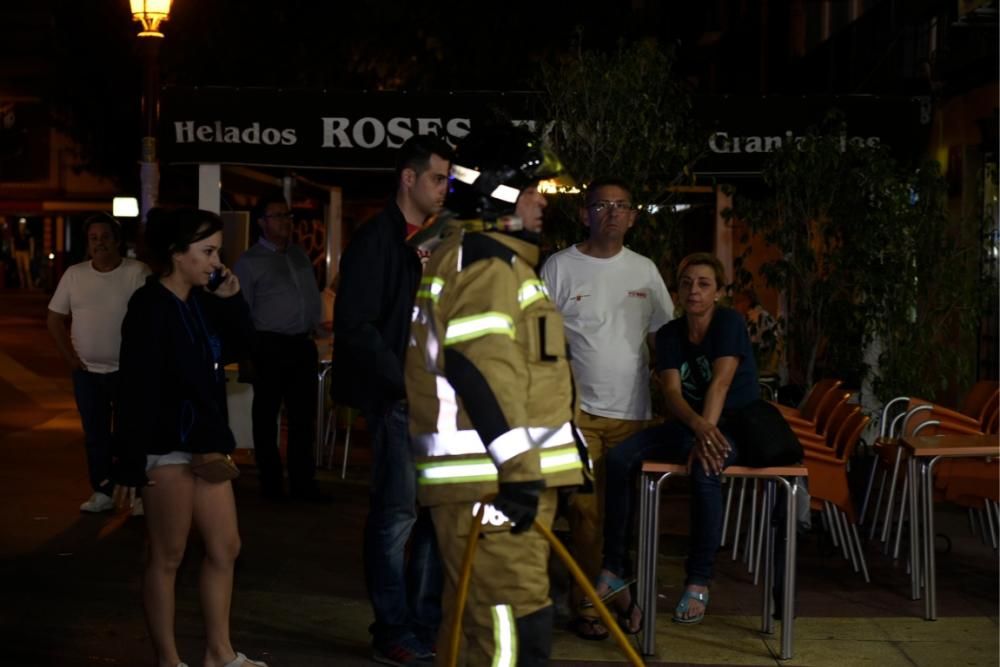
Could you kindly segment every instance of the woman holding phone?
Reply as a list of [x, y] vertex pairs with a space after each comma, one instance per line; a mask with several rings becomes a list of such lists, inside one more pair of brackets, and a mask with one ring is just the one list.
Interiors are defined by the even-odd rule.
[[[235, 651], [230, 643], [229, 624], [234, 562], [241, 548], [234, 497], [227, 470], [238, 472], [226, 456], [236, 447], [227, 419], [224, 364], [247, 356], [253, 329], [237, 277], [221, 264], [222, 222], [216, 214], [196, 209], [154, 210], [149, 213], [146, 238], [153, 274], [131, 298], [122, 329], [116, 480], [121, 486], [141, 488], [149, 540], [149, 555], [143, 581], [144, 606], [158, 667], [187, 667], [178, 654], [174, 632], [176, 572], [182, 561], [192, 523], [202, 536], [206, 553], [200, 569], [200, 593], [206, 629], [205, 667], [259, 667], [265, 664]], [[216, 474], [208, 474], [191, 465], [203, 458], [212, 462]], [[213, 293], [206, 289], [215, 274], [217, 284]]]

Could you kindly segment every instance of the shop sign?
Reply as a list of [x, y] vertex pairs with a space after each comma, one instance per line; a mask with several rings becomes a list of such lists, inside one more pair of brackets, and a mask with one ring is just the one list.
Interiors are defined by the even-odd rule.
[[[534, 126], [532, 118], [539, 102], [538, 94], [497, 92], [422, 94], [396, 93], [347, 93], [221, 88], [193, 89], [169, 88], [164, 91], [161, 120], [161, 157], [168, 163], [212, 163], [353, 170], [392, 170], [397, 149], [412, 135], [436, 134], [454, 145], [480, 123], [499, 117]], [[698, 174], [758, 174], [768, 154], [790, 143], [801, 144], [812, 128], [819, 127], [831, 111], [838, 110], [845, 124], [839, 140], [842, 147], [888, 145], [896, 154], [911, 155], [922, 151], [928, 127], [927, 101], [921, 98], [862, 96], [695, 96], [692, 113], [706, 144], [694, 169]]]

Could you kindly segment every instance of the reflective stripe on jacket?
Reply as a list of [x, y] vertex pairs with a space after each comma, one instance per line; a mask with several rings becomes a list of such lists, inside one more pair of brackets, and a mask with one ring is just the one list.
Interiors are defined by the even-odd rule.
[[406, 381], [410, 410], [410, 431], [417, 464], [420, 502], [425, 505], [473, 501], [497, 490], [497, 482], [544, 479], [549, 487], [581, 484], [583, 465], [576, 442], [579, 435], [571, 421], [574, 412], [572, 383], [562, 319], [533, 268], [538, 256], [537, 246], [498, 232], [465, 232], [457, 228], [433, 251], [418, 290], [406, 360]]

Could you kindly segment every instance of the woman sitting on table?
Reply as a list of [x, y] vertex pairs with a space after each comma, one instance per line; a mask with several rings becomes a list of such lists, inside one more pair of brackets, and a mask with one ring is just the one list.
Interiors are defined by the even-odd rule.
[[714, 254], [698, 253], [686, 257], [679, 266], [679, 304], [684, 315], [663, 326], [656, 334], [656, 367], [672, 420], [638, 433], [611, 450], [606, 457], [607, 487], [605, 513], [603, 570], [596, 591], [607, 599], [618, 597], [619, 622], [625, 632], [638, 632], [642, 626], [641, 613], [636, 607], [629, 588], [631, 570], [627, 550], [634, 482], [644, 459], [688, 463], [692, 487], [690, 514], [691, 533], [684, 591], [672, 618], [679, 623], [692, 624], [702, 621], [708, 603], [715, 556], [721, 542], [723, 511], [720, 473], [737, 459], [737, 446], [725, 425], [725, 413], [747, 406], [759, 398], [757, 371], [745, 323], [737, 311], [717, 306], [725, 284], [724, 268]]
[[[192, 462], [196, 454], [230, 454], [236, 443], [227, 421], [224, 364], [246, 357], [253, 332], [248, 306], [240, 294], [239, 279], [221, 264], [222, 220], [213, 213], [196, 209], [152, 210], [145, 233], [154, 275], [131, 298], [122, 328], [117, 436], [119, 445], [114, 477], [119, 486], [141, 488], [148, 534], [149, 555], [142, 585], [146, 618], [159, 667], [186, 667], [179, 657], [174, 631], [176, 574], [184, 554], [192, 523], [201, 535], [205, 553], [200, 572], [200, 593], [207, 638], [201, 662], [205, 667], [267, 667], [263, 662], [249, 660], [231, 646], [229, 621], [235, 560], [241, 547], [232, 484], [228, 481], [212, 481], [192, 473]], [[207, 287], [214, 273], [223, 278], [212, 292]]]

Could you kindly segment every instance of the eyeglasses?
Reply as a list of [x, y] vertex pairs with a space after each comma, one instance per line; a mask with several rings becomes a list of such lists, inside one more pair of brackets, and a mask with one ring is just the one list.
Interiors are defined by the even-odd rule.
[[295, 217], [293, 213], [289, 212], [287, 213], [268, 213], [262, 217], [275, 220], [283, 220], [294, 221]]
[[602, 214], [606, 211], [613, 213], [616, 211], [628, 212], [634, 210], [634, 206], [630, 202], [620, 201], [611, 201], [603, 200], [592, 203], [588, 208], [598, 214]]

